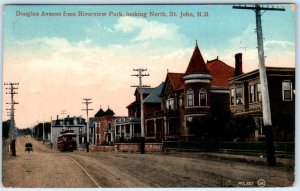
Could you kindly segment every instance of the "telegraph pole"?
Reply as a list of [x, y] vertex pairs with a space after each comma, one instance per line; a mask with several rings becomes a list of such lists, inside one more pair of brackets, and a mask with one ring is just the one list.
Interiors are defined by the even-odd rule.
[[91, 98], [83, 98], [84, 102], [81, 102], [86, 105], [86, 108], [81, 110], [87, 111], [86, 112], [87, 120], [86, 132], [87, 134], [87, 142], [89, 145], [90, 141], [89, 128], [89, 122], [88, 111], [90, 110], [94, 110], [93, 109], [89, 109], [88, 106], [88, 105], [92, 103], [91, 100]]
[[11, 105], [10, 112], [10, 123], [9, 136], [11, 140], [10, 147], [11, 154], [12, 156], [16, 156], [16, 148], [15, 144], [16, 138], [15, 126], [15, 122], [14, 118], [15, 112], [14, 105], [19, 103], [14, 101], [14, 94], [18, 94], [18, 92], [13, 91], [18, 89], [17, 87], [13, 87], [19, 85], [19, 83], [4, 83], [4, 85], [7, 85], [11, 87], [7, 88], [4, 88], [8, 90], [6, 93], [11, 95], [11, 102], [5, 104], [9, 104]]
[[63, 129], [65, 126], [65, 115], [66, 113], [67, 115], [66, 110], [62, 110], [60, 114], [64, 115], [63, 116]]
[[236, 9], [241, 9], [252, 10], [255, 12], [256, 20], [256, 26], [258, 50], [259, 64], [259, 69], [261, 88], [262, 98], [263, 120], [264, 125], [265, 129], [267, 156], [267, 161], [270, 166], [272, 166], [276, 165], [276, 161], [274, 145], [273, 136], [272, 124], [271, 115], [269, 95], [267, 77], [265, 65], [265, 60], [263, 42], [263, 36], [261, 20], [261, 16], [267, 11], [285, 11], [285, 9], [284, 8], [264, 6], [260, 6], [259, 4], [254, 4], [256, 5], [234, 5], [233, 8]]
[[141, 147], [141, 153], [144, 154], [145, 152], [145, 135], [144, 130], [145, 132], [144, 125], [144, 119], [143, 102], [143, 88], [146, 87], [150, 87], [150, 86], [142, 84], [142, 78], [145, 76], [149, 76], [149, 74], [143, 74], [143, 72], [147, 71], [147, 69], [143, 69], [139, 68], [141, 69], [133, 69], [133, 71], [138, 72], [138, 74], [134, 74], [130, 76], [135, 76], [139, 78], [139, 85], [134, 85], [130, 87], [137, 87], [139, 89], [140, 93], [140, 99], [141, 117], [141, 140], [142, 138]]

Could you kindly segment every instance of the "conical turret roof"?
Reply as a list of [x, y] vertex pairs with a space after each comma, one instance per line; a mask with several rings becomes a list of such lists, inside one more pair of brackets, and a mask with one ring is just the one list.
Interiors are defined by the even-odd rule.
[[192, 56], [190, 60], [189, 64], [185, 73], [185, 75], [196, 74], [209, 74], [209, 70], [207, 69], [206, 65], [199, 48], [196, 40], [196, 45]]
[[96, 113], [94, 117], [100, 117], [104, 116], [105, 113], [102, 109], [101, 107], [100, 110]]
[[109, 107], [105, 112], [105, 115], [113, 115], [116, 114], [112, 111], [114, 110], [111, 110]]

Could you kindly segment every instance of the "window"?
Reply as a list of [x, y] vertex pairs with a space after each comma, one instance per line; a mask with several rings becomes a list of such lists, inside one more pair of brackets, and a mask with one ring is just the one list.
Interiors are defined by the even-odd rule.
[[183, 99], [184, 98], [180, 97], [179, 102], [179, 107], [182, 107], [183, 105]]
[[187, 91], [187, 106], [190, 107], [194, 106], [194, 100], [193, 96], [194, 98], [193, 91], [191, 89]]
[[250, 92], [249, 90], [250, 94], [250, 103], [254, 103], [255, 101], [255, 86], [254, 85], [250, 85]]
[[82, 133], [82, 128], [79, 128], [79, 133]]
[[234, 95], [235, 89], [231, 89], [230, 92], [230, 103], [231, 105], [235, 105], [234, 102]]
[[236, 104], [238, 105], [243, 104], [243, 100], [242, 87], [237, 87], [236, 90]]
[[258, 84], [256, 85], [257, 89], [256, 87], [257, 91], [257, 101], [260, 102], [262, 101], [261, 88], [261, 84]]
[[283, 81], [282, 84], [282, 92], [283, 100], [286, 101], [291, 101], [292, 99], [292, 82], [290, 81]]
[[187, 122], [192, 122], [193, 118], [192, 116], [187, 116], [186, 119]]
[[205, 89], [201, 89], [199, 93], [199, 100], [200, 106], [207, 106], [207, 94]]
[[167, 99], [166, 102], [166, 108], [172, 110], [174, 109], [174, 98], [169, 98], [171, 99]]

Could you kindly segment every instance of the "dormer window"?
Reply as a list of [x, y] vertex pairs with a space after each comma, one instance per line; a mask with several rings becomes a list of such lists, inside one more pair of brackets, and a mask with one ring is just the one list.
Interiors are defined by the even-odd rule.
[[194, 95], [193, 90], [189, 89], [187, 92], [187, 107], [193, 107], [194, 105]]
[[199, 100], [200, 106], [207, 106], [207, 94], [205, 89], [201, 89], [199, 92]]

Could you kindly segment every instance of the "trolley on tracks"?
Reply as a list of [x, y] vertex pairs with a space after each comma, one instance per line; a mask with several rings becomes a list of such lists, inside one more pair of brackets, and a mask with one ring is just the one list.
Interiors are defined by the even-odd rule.
[[63, 152], [64, 151], [70, 151], [72, 152], [77, 149], [77, 144], [76, 140], [77, 134], [72, 130], [64, 130], [66, 131], [62, 131], [58, 137], [57, 142], [57, 149]]

